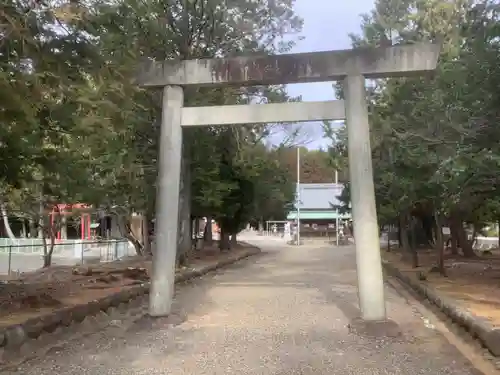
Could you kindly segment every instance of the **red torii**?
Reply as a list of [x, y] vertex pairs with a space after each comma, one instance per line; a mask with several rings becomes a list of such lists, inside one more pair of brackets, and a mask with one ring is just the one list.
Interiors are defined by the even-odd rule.
[[[57, 204], [53, 209], [50, 215], [51, 217], [51, 226], [54, 220], [54, 214], [56, 213], [56, 209], [61, 215], [69, 214], [74, 209], [88, 209], [92, 207], [91, 205], [79, 203], [74, 204]], [[82, 240], [86, 239], [90, 239], [91, 235], [91, 218], [89, 213], [81, 213], [81, 238]], [[57, 233], [57, 239], [60, 240], [61, 238], [61, 233], [59, 230]]]

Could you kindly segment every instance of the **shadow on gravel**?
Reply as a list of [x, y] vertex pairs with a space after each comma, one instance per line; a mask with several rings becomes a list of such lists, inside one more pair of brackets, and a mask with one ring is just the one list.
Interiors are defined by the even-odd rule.
[[[73, 348], [35, 362], [27, 368], [5, 374], [69, 375], [84, 373], [88, 375], [173, 373], [194, 374], [195, 360], [217, 364], [226, 357], [245, 358], [245, 363], [262, 364], [262, 354], [274, 355], [273, 360], [282, 367], [276, 372], [259, 369], [247, 373], [276, 374], [324, 374], [325, 363], [338, 374], [352, 374], [354, 368], [364, 369], [371, 373], [409, 373], [434, 374], [473, 374], [465, 362], [447, 369], [447, 358], [459, 358], [453, 347], [438, 340], [414, 345], [407, 337], [387, 338], [367, 337], [350, 332], [345, 320], [338, 317], [300, 326], [288, 325], [275, 330], [258, 330], [258, 343], [254, 342], [255, 329], [235, 320], [226, 327], [226, 314], [232, 314], [234, 305], [227, 309], [221, 308], [221, 301], [214, 301], [210, 295], [226, 296], [225, 302], [231, 303], [240, 288], [243, 296], [246, 288], [261, 287], [278, 289], [269, 295], [281, 293], [280, 289], [293, 288], [297, 294], [305, 293], [313, 304], [334, 304], [350, 322], [358, 317], [355, 263], [350, 249], [333, 250], [329, 248], [314, 249], [304, 256], [305, 249], [283, 249], [262, 253], [177, 286], [172, 315], [168, 318], [153, 319], [146, 316], [138, 320], [121, 335], [101, 334], [86, 341], [73, 344]], [[272, 349], [252, 351], [247, 348], [273, 342]], [[203, 373], [231, 373], [217, 368], [204, 368]], [[226, 294], [213, 292], [215, 288], [233, 288]], [[289, 343], [295, 352], [290, 357], [287, 346], [282, 343]], [[252, 298], [261, 292], [257, 289]], [[271, 314], [273, 310], [261, 312]]]
[[[144, 309], [146, 314], [137, 319], [133, 324], [128, 327], [126, 331], [132, 333], [137, 333], [176, 326], [181, 324], [187, 321], [191, 315], [203, 315], [214, 309], [217, 305], [209, 296], [209, 289], [220, 285], [216, 279], [219, 275], [223, 275], [228, 272], [246, 269], [256, 262], [261, 261], [267, 262], [271, 261], [278, 255], [274, 252], [264, 252], [254, 255], [201, 276], [176, 285], [175, 295], [171, 314], [167, 317], [154, 318], [147, 314], [147, 297]], [[190, 293], [185, 293], [188, 288]]]

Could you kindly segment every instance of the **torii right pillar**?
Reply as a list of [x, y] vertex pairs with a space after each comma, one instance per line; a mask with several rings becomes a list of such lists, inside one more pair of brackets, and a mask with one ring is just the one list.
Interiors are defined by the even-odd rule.
[[[365, 86], [365, 75], [359, 70], [350, 72], [343, 80], [344, 86], [345, 108], [348, 137], [348, 152], [351, 200], [355, 244], [359, 303], [361, 318], [365, 321], [382, 321], [386, 319], [386, 312], [383, 275], [380, 246], [380, 237], [377, 216], [370, 139], [370, 130], [368, 114], [367, 96]], [[400, 58], [388, 59], [384, 61], [386, 65], [392, 65], [392, 69], [387, 69], [388, 75], [405, 75], [412, 71], [407, 66], [424, 65], [431, 71], [437, 64], [437, 49], [434, 45], [434, 53], [417, 54], [417, 61], [410, 61]], [[367, 71], [366, 67], [362, 71]], [[392, 70], [392, 74], [388, 73]]]
[[348, 132], [348, 150], [350, 185], [351, 201], [355, 243], [359, 302], [362, 320], [373, 321], [384, 320], [386, 316], [383, 275], [381, 260], [379, 233], [377, 217], [371, 153], [370, 140], [370, 133], [366, 98], [365, 79], [363, 75], [352, 75], [345, 78], [344, 83], [347, 128]]

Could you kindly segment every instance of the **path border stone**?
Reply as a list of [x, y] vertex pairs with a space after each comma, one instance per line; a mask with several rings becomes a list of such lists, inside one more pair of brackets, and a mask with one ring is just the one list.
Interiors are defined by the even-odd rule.
[[401, 272], [399, 269], [386, 260], [382, 260], [382, 264], [387, 274], [396, 278], [401, 281], [403, 285], [414, 291], [420, 296], [426, 299], [434, 305], [455, 323], [462, 327], [475, 339], [479, 340], [483, 346], [489, 350], [495, 357], [500, 357], [500, 327], [496, 327], [484, 318], [479, 317], [471, 313], [461, 306], [449, 298], [442, 296], [430, 287]]
[[[147, 304], [150, 282], [132, 286], [91, 302], [55, 310], [44, 315], [29, 319], [20, 324], [0, 327], [0, 371], [4, 368], [18, 365], [24, 361], [38, 357], [47, 353], [53, 347], [58, 347], [63, 343], [101, 330], [110, 326], [119, 325], [119, 321], [135, 319], [141, 316], [146, 312], [144, 308]], [[261, 253], [261, 249], [243, 242], [245, 248], [233, 254], [228, 253], [226, 258], [209, 262], [185, 270], [176, 276], [176, 284], [185, 282], [257, 254]]]

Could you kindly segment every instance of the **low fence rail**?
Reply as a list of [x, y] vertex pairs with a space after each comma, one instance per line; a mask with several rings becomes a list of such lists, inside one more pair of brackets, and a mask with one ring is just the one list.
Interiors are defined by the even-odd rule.
[[[126, 239], [119, 239], [115, 240], [103, 240], [99, 241], [91, 240], [67, 240], [57, 241], [54, 245], [52, 257], [52, 264], [57, 265], [74, 265], [86, 263], [93, 263], [108, 262], [135, 255], [135, 250], [133, 245]], [[35, 271], [43, 266], [44, 245], [42, 240], [38, 239], [18, 239], [12, 240], [4, 238], [0, 240], [0, 275], [9, 275], [13, 273], [17, 273]]]
[[[479, 251], [486, 251], [500, 248], [499, 243], [499, 237], [494, 237], [476, 236], [473, 241], [472, 244], [473, 249]], [[389, 236], [389, 240], [391, 244], [398, 244], [398, 232], [390, 232]], [[388, 232], [381, 232], [381, 244], [386, 245], [388, 240], [387, 235], [388, 237]], [[447, 245], [450, 238], [450, 234], [445, 232], [442, 237]], [[472, 240], [472, 236], [468, 235], [469, 241]]]
[[[323, 229], [305, 228], [301, 228], [300, 232], [300, 236], [303, 238], [319, 239], [332, 240], [336, 238], [336, 233], [335, 229]], [[271, 237], [284, 237], [284, 231], [282, 230], [272, 231], [274, 230], [266, 230], [268, 231], [263, 231], [263, 235]]]

